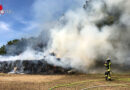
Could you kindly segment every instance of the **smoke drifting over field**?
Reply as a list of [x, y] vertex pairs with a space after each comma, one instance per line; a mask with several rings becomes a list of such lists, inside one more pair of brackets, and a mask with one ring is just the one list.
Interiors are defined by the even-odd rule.
[[130, 54], [130, 40], [129, 42], [130, 36], [130, 10], [129, 4], [130, 6], [130, 1], [128, 0], [113, 0], [115, 1], [109, 0], [89, 0], [85, 6], [84, 5], [85, 10], [81, 9], [77, 9], [74, 11], [70, 11], [67, 13], [65, 15], [61, 20], [61, 21], [56, 27], [51, 30], [52, 32], [52, 48], [58, 55], [64, 59], [66, 59], [65, 62], [69, 62], [70, 66], [74, 67], [74, 68], [87, 72], [90, 70], [91, 73], [91, 68], [92, 68], [98, 65], [95, 64], [100, 64], [96, 62], [102, 62], [106, 57], [111, 56], [113, 64], [130, 64], [130, 58], [129, 60]]
[[[109, 56], [111, 57], [113, 65], [119, 64], [125, 68], [130, 69], [129, 64], [130, 66], [130, 12], [130, 1], [128, 0], [88, 0], [90, 1], [86, 1], [86, 3], [83, 8], [78, 8], [72, 11], [73, 10], [71, 10], [64, 14], [64, 16], [60, 18], [58, 23], [56, 24], [54, 28], [51, 29], [49, 34], [47, 35], [50, 35], [49, 40], [47, 43], [46, 50], [44, 47], [44, 50], [40, 52], [36, 50], [27, 49], [27, 50], [18, 56], [5, 57], [1, 56], [0, 60], [36, 60], [44, 58], [48, 63], [58, 66], [61, 66], [65, 68], [67, 67], [71, 67], [75, 69], [80, 71], [89, 73], [97, 71], [98, 67], [102, 67], [103, 65], [104, 60]], [[53, 56], [49, 55], [50, 51], [56, 53], [56, 57], [62, 59], [58, 60]], [[40, 37], [38, 37], [38, 40], [40, 40]]]

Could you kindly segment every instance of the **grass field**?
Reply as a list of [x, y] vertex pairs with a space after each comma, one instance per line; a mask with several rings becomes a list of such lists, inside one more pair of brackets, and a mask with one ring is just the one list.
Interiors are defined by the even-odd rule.
[[0, 90], [130, 90], [130, 74], [113, 74], [112, 77], [112, 81], [105, 81], [104, 76], [103, 74], [86, 74], [68, 75], [27, 75], [9, 74], [5, 74], [1, 73], [0, 76]]

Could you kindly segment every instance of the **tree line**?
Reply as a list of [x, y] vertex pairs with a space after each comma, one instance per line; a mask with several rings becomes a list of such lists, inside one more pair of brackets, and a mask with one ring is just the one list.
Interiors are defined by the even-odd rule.
[[5, 55], [7, 51], [6, 50], [6, 46], [9, 46], [14, 45], [21, 40], [17, 39], [13, 39], [15, 40], [8, 41], [7, 44], [0, 47], [0, 55]]

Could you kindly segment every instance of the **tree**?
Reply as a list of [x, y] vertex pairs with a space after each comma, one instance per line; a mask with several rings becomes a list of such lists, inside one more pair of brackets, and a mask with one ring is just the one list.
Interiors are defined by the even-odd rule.
[[14, 45], [20, 41], [21, 40], [15, 39], [14, 40], [7, 42], [7, 44], [2, 46], [0, 49], [0, 55], [2, 55], [6, 54], [6, 47], [7, 45], [11, 46], [9, 45]]
[[17, 39], [10, 41], [6, 44], [9, 45], [13, 45], [17, 43], [18, 42], [20, 41]]
[[0, 55], [2, 55], [6, 54], [6, 52], [5, 45], [3, 45], [0, 49]]

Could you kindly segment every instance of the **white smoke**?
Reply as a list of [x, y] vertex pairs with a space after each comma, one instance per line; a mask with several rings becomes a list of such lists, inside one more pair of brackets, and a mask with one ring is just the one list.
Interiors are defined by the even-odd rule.
[[42, 52], [38, 52], [34, 50], [31, 48], [27, 48], [26, 51], [21, 54], [17, 56], [0, 56], [0, 61], [10, 61], [23, 60], [39, 60], [43, 59], [44, 54]]
[[[70, 11], [66, 13], [64, 17], [62, 17], [61, 23], [59, 23], [56, 27], [51, 30], [52, 32], [51, 36], [52, 38], [52, 43], [51, 47], [55, 53], [57, 53], [60, 58], [63, 58], [64, 62], [69, 64], [72, 67], [85, 72], [93, 72], [89, 70], [89, 69], [95, 65], [96, 61], [100, 61], [105, 62], [101, 60], [105, 60], [108, 56], [111, 56], [112, 60], [113, 63], [118, 64], [122, 64], [127, 63], [129, 66], [130, 62], [129, 56], [130, 50], [129, 42], [130, 36], [130, 20], [129, 22], [130, 16], [130, 7], [129, 9], [130, 1], [128, 0], [113, 0], [115, 1], [109, 0], [91, 0], [90, 2], [90, 6], [85, 10], [81, 9], [77, 9], [74, 11]], [[97, 25], [98, 22], [111, 16], [115, 17], [113, 19], [115, 20], [113, 24], [110, 25], [104, 24], [100, 29]], [[115, 18], [119, 17], [120, 15], [120, 17], [117, 21]], [[119, 15], [115, 15], [118, 14], [119, 12]]]

